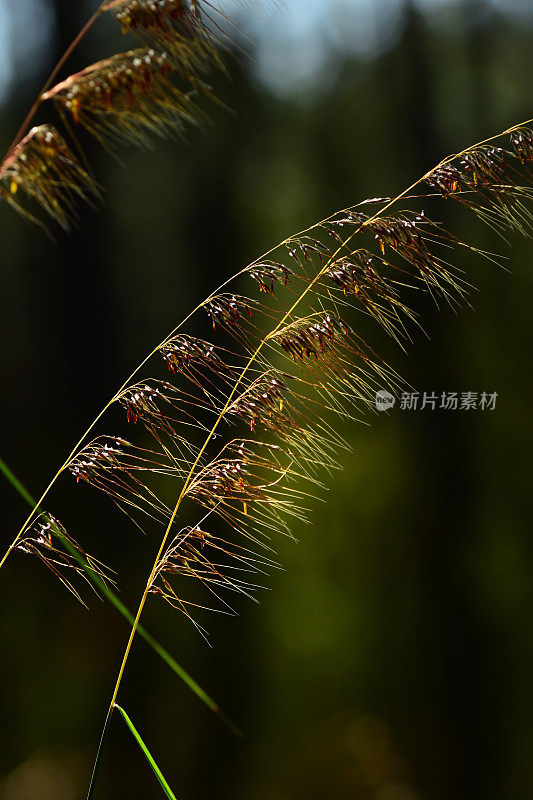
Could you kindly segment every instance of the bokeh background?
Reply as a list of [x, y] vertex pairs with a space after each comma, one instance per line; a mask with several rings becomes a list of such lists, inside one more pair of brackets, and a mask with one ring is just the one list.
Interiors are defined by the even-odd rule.
[[[513, 239], [506, 272], [476, 258], [467, 264], [478, 291], [460, 315], [420, 302], [428, 338], [417, 332], [406, 355], [378, 334], [373, 342], [412, 386], [429, 391], [498, 391], [494, 412], [392, 412], [342, 430], [353, 448], [308, 527], [295, 528], [299, 544], [282, 539], [277, 550], [286, 570], [273, 575], [259, 605], [240, 603], [238, 619], [210, 616], [211, 650], [181, 616], [153, 601], [146, 612], [146, 625], [219, 701], [246, 734], [238, 740], [138, 641], [121, 697], [182, 800], [516, 800], [533, 797], [533, 712], [531, 427], [531, 243]], [[35, 495], [41, 490], [87, 424], [145, 353], [218, 283], [286, 235], [361, 199], [398, 192], [443, 156], [531, 116], [533, 8], [529, 0], [287, 0], [281, 5], [264, 0], [260, 8], [226, 3], [243, 30], [228, 78], [216, 78], [217, 92], [227, 106], [211, 106], [208, 130], [191, 133], [188, 144], [162, 143], [154, 153], [124, 152], [124, 167], [88, 143], [88, 155], [107, 193], [102, 211], [82, 210], [80, 230], [53, 243], [3, 205], [0, 209], [1, 454]], [[127, 633], [124, 621], [97, 599], [86, 613], [40, 565], [16, 554], [4, 568], [0, 585], [1, 687], [0, 799], [8, 800], [72, 800], [84, 797], [95, 746]], [[0, 141], [5, 149], [50, 68], [95, 4], [79, 0], [0, 0]], [[141, 536], [93, 492], [78, 491], [65, 479], [54, 494], [53, 509], [76, 537], [111, 564], [120, 565], [122, 597], [133, 608], [157, 542]], [[160, 790], [118, 718], [104, 760], [96, 798], [158, 798]], [[123, 44], [110, 20], [94, 29], [70, 64], [79, 69]], [[1, 538], [6, 547], [27, 511], [9, 485], [1, 484]], [[488, 231], [452, 211], [443, 221], [489, 251], [505, 246]]]

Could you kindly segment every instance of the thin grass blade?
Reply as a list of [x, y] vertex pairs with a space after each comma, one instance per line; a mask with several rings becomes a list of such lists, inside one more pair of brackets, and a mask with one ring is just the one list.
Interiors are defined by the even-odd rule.
[[12, 471], [0, 457], [0, 470], [8, 481], [28, 504], [34, 509], [36, 506], [36, 502], [30, 494]]
[[[138, 633], [198, 698], [212, 711], [217, 714], [225, 725], [231, 730], [233, 734], [238, 736], [242, 734], [237, 727], [227, 716], [213, 699], [209, 695], [186, 671], [176, 660], [143, 626], [139, 624]], [[68, 540], [63, 539], [63, 544], [70, 554], [75, 557], [96, 589], [104, 595], [107, 599], [127, 621], [130, 625], [134, 625], [134, 616], [118, 597], [105, 583], [101, 578], [85, 561]], [[19, 494], [33, 509], [38, 510], [34, 499], [17, 477], [4, 461], [0, 457], [0, 471]]]
[[156, 763], [145, 743], [125, 710], [120, 706], [115, 703], [114, 708], [120, 712], [132, 734], [144, 755], [156, 777], [164, 791], [166, 796], [170, 800], [177, 800], [177, 799]]

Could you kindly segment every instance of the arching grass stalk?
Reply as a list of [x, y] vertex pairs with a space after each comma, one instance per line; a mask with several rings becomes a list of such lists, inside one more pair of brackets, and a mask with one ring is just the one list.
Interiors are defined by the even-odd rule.
[[[355, 236], [372, 232], [384, 256], [387, 247], [407, 261], [412, 273], [433, 294], [439, 293], [453, 303], [453, 292], [462, 297], [466, 290], [452, 273], [453, 266], [431, 251], [441, 246], [481, 251], [460, 241], [423, 215], [406, 212], [391, 216], [389, 211], [425, 183], [439, 190], [444, 199], [453, 197], [495, 228], [507, 227], [526, 232], [532, 216], [526, 205], [531, 201], [531, 190], [509, 179], [509, 170], [503, 166], [508, 151], [487, 146], [500, 136], [510, 136], [515, 150], [508, 155], [523, 163], [533, 159], [533, 136], [525, 127], [530, 120], [446, 158], [392, 200], [374, 200], [379, 209], [371, 215], [346, 210], [313, 227], [335, 237], [337, 245], [329, 250], [320, 240], [296, 234], [273, 250], [285, 248], [302, 270], [297, 276], [302, 289], [293, 291], [293, 299], [276, 313], [238, 295], [213, 295], [203, 304], [213, 321], [229, 329], [245, 348], [244, 365], [237, 370], [229, 392], [219, 406], [205, 402], [216, 418], [185, 469], [177, 461], [154, 461], [154, 467], [143, 467], [147, 472], [167, 470], [184, 479], [173, 510], [160, 504], [151, 492], [143, 499], [152, 513], [161, 513], [168, 521], [145, 586], [112, 694], [105, 725], [102, 746], [116, 702], [146, 601], [151, 592], [162, 595], [189, 616], [188, 610], [164, 577], [165, 571], [184, 573], [221, 586], [224, 580], [200, 553], [209, 540], [200, 525], [180, 531], [165, 554], [181, 504], [186, 497], [195, 499], [234, 526], [235, 530], [250, 536], [264, 520], [264, 508], [273, 515], [279, 509], [298, 515], [292, 500], [299, 493], [287, 489], [285, 501], [281, 484], [286, 478], [305, 477], [292, 469], [298, 461], [312, 470], [305, 448], [294, 451], [294, 438], [287, 438], [287, 423], [281, 391], [287, 391], [287, 378], [310, 385], [299, 376], [280, 371], [263, 352], [278, 346], [295, 361], [312, 370], [316, 388], [331, 409], [345, 416], [344, 400], [363, 400], [371, 385], [348, 365], [349, 350], [341, 350], [341, 338], [350, 336], [348, 325], [334, 313], [352, 290], [358, 300], [373, 287], [381, 299], [386, 298], [396, 314], [407, 309], [393, 296], [377, 285], [378, 275], [371, 269], [372, 282], [364, 283], [357, 267], [366, 251], [352, 249]], [[279, 466], [279, 447], [262, 441], [233, 439], [207, 464], [204, 457], [226, 416], [245, 411], [252, 430], [261, 422], [291, 444], [286, 467]], [[139, 383], [123, 398], [129, 415], [153, 427], [157, 421], [164, 431], [167, 418], [159, 417], [158, 398], [171, 402], [160, 390]], [[243, 271], [259, 282], [261, 290], [275, 298], [275, 285], [297, 283], [292, 270], [263, 256]], [[111, 484], [98, 479], [99, 458], [119, 469], [122, 463], [132, 466], [120, 439], [115, 447], [111, 446], [112, 462], [95, 447], [90, 450], [90, 468], [80, 470], [78, 459], [74, 473], [109, 493]], [[192, 353], [205, 365], [216, 349], [201, 350], [204, 343], [171, 336], [166, 344], [175, 343], [170, 364], [191, 378]], [[388, 309], [367, 298], [365, 308], [388, 330], [399, 321]], [[351, 351], [364, 360], [365, 370], [375, 369], [379, 377], [395, 381], [394, 374], [371, 359], [367, 352], [350, 345]], [[266, 334], [247, 320], [255, 309], [261, 310], [271, 327]], [[342, 287], [342, 296], [323, 287], [326, 277]], [[221, 367], [215, 359], [209, 367], [226, 380], [229, 367]], [[277, 477], [256, 484], [256, 468]], [[260, 447], [277, 450], [270, 460], [256, 455]], [[119, 498], [142, 497], [135, 488], [126, 488]], [[332, 226], [349, 226], [350, 234], [342, 239]], [[253, 393], [258, 380], [267, 388], [261, 394]], [[228, 589], [240, 589], [232, 578], [226, 578]], [[316, 302], [315, 310], [301, 309], [310, 300]], [[252, 334], [259, 334], [259, 344], [251, 347]], [[89, 793], [91, 797], [97, 770], [96, 764]], [[315, 373], [323, 360], [324, 376]], [[179, 450], [185, 440], [173, 438]], [[259, 371], [260, 378], [249, 378], [249, 373]], [[334, 311], [327, 311], [323, 302], [330, 302]], [[191, 556], [197, 561], [197, 567], [190, 567]], [[261, 416], [260, 403], [269, 415]], [[259, 509], [251, 514], [252, 502]], [[306, 433], [295, 424], [301, 436]]]

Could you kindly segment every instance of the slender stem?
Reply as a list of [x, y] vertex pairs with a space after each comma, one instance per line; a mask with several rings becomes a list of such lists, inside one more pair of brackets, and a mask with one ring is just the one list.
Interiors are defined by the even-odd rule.
[[34, 117], [40, 105], [43, 95], [52, 84], [58, 74], [65, 63], [94, 24], [104, 10], [108, 0], [103, 1], [72, 42], [59, 60], [47, 79], [43, 87], [35, 99], [28, 113], [16, 134], [14, 139], [8, 150], [4, 159], [3, 164], [7, 160], [26, 131]]
[[[319, 279], [331, 262], [347, 243], [354, 237], [361, 227], [360, 225], [347, 239], [328, 260], [291, 307], [283, 316], [273, 331], [263, 338], [258, 346], [239, 375], [218, 417], [197, 456], [190, 470], [182, 488], [166, 529], [141, 598], [134, 624], [130, 633], [114, 688], [106, 719], [106, 726], [115, 705], [124, 674], [148, 595], [154, 579], [158, 566], [180, 506], [192, 479], [197, 466], [224, 416], [233, 398], [249, 369], [266, 342], [281, 328], [285, 321]], [[95, 770], [93, 770], [92, 787], [95, 776]], [[100, 747], [96, 759], [99, 760], [100, 755]]]
[[[372, 223], [390, 208], [408, 195], [434, 173], [436, 169], [455, 160], [474, 148], [507, 134], [519, 127], [529, 124], [533, 120], [528, 120], [482, 141], [444, 159], [383, 206], [373, 215], [360, 224], [337, 249], [324, 264], [290, 308], [283, 316], [273, 330], [264, 337], [241, 372], [218, 417], [197, 456], [190, 470], [182, 488], [166, 529], [141, 598], [135, 621], [128, 640], [113, 692], [108, 715], [115, 705], [141, 617], [162, 555], [180, 506], [192, 479], [197, 466], [214, 434], [227, 411], [234, 396], [248, 371], [267, 341], [273, 338], [288, 318], [325, 272], [337, 256], [362, 229]], [[301, 233], [313, 230], [315, 224]], [[292, 235], [285, 243], [296, 237]]]
[[105, 721], [99, 743], [97, 753], [93, 767], [91, 778], [86, 800], [91, 800], [94, 790], [98, 771], [103, 751], [104, 746], [109, 730], [113, 710], [112, 706], [107, 712]]
[[[190, 470], [182, 488], [166, 529], [143, 592], [134, 623], [129, 636], [117, 678], [115, 684], [106, 719], [106, 725], [115, 705], [124, 674], [148, 595], [154, 579], [158, 566], [180, 506], [192, 479], [196, 468], [206, 449], [224, 416], [233, 398], [249, 369], [269, 337], [263, 339], [250, 358], [240, 374], [227, 399], [224, 406], [198, 454]], [[322, 269], [279, 322], [275, 329], [277, 331], [322, 274]], [[356, 231], [349, 236], [348, 241], [355, 235]], [[345, 243], [339, 247], [337, 253], [341, 250]], [[93, 769], [92, 787], [95, 774]], [[99, 748], [97, 759], [101, 753]]]
[[[336, 252], [332, 255], [290, 308], [283, 316], [273, 330], [263, 338], [258, 346], [239, 375], [218, 417], [199, 452], [190, 470], [182, 488], [166, 529], [144, 589], [133, 626], [126, 647], [113, 692], [108, 713], [111, 713], [116, 701], [143, 610], [162, 555], [180, 506], [192, 479], [197, 466], [224, 416], [233, 398], [249, 369], [268, 340], [273, 337], [319, 279], [335, 257], [361, 229], [361, 224], [339, 247]], [[406, 190], [398, 199], [408, 192], [424, 178], [422, 178]]]

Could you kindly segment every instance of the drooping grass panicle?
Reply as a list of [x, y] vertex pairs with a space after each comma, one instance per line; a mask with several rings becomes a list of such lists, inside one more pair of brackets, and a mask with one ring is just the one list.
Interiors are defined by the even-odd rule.
[[[83, 560], [88, 568], [93, 572], [107, 585], [114, 583], [111, 570], [99, 561], [85, 552], [81, 547], [69, 534], [60, 521], [49, 513], [41, 512], [25, 529], [18, 541], [16, 547], [18, 551], [31, 555], [39, 559], [82, 604], [86, 605], [79, 591], [70, 578], [76, 576], [82, 579], [96, 592], [93, 584], [80, 564], [80, 559], [75, 557], [71, 552], [73, 548]], [[66, 544], [71, 546], [66, 549]]]
[[[195, 610], [203, 609], [231, 615], [236, 613], [228, 598], [232, 594], [242, 595], [255, 601], [258, 589], [263, 589], [265, 585], [257, 584], [258, 576], [268, 576], [273, 569], [279, 568], [278, 564], [263, 553], [214, 535], [207, 530], [203, 521], [195, 526], [182, 529], [174, 538], [159, 562], [150, 589], [150, 593], [163, 599], [186, 616], [206, 639], [208, 635], [207, 631], [195, 618]], [[176, 578], [181, 582], [199, 583], [206, 589], [212, 601], [209, 609], [197, 601], [186, 599], [182, 594], [178, 595], [173, 585]]]
[[32, 221], [38, 221], [25, 207], [20, 198], [21, 193], [34, 201], [64, 228], [68, 229], [75, 217], [75, 201], [81, 199], [90, 202], [98, 197], [99, 193], [97, 185], [82, 166], [62, 136], [52, 125], [43, 125], [33, 128], [16, 147], [0, 167], [0, 196], [16, 209], [20, 213]]
[[206, 23], [210, 18], [204, 14], [204, 4], [179, 0], [113, 0], [106, 5], [105, 10], [115, 16], [124, 34], [130, 34], [138, 38], [143, 42], [168, 52], [171, 59], [175, 60], [178, 67], [186, 68], [190, 73], [208, 71], [214, 62], [223, 68], [223, 62], [219, 54], [220, 39]]
[[199, 80], [190, 76], [186, 88], [180, 88], [171, 81], [169, 76], [175, 69], [167, 53], [149, 48], [143, 48], [116, 55], [99, 62], [68, 78], [45, 93], [42, 100], [52, 100], [61, 114], [69, 114], [73, 122], [81, 125], [105, 146], [109, 142], [112, 146], [122, 141], [147, 146], [153, 135], [163, 136], [173, 132], [183, 132], [185, 124], [198, 124], [203, 116], [193, 99], [199, 89], [208, 90]]
[[[371, 406], [378, 388], [397, 392], [402, 380], [357, 331], [361, 313], [402, 344], [416, 318], [405, 297], [411, 288], [422, 289], [454, 306], [464, 301], [468, 286], [458, 267], [464, 248], [484, 254], [435, 222], [421, 206], [425, 185], [432, 204], [455, 199], [490, 225], [497, 206], [500, 223], [524, 233], [530, 213], [533, 136], [527, 123], [444, 161], [394, 200], [374, 199], [338, 213], [287, 240], [240, 271], [238, 275], [196, 308], [205, 314], [206, 338], [189, 336], [179, 326], [152, 353], [168, 371], [168, 379], [144, 379], [136, 372], [111, 401], [123, 408], [127, 431], [116, 436], [101, 436], [76, 450], [65, 466], [77, 480], [104, 492], [141, 527], [145, 520], [166, 526], [165, 540], [146, 590], [163, 597], [191, 617], [191, 608], [203, 603], [181, 597], [177, 582], [185, 575], [217, 594], [240, 585], [221, 563], [208, 562], [212, 547], [200, 548], [201, 540], [223, 541], [231, 554], [252, 545], [254, 554], [246, 568], [253, 572], [254, 558], [271, 558], [277, 534], [290, 534], [290, 520], [305, 520], [310, 497], [320, 492], [322, 477], [337, 467], [346, 446], [337, 430], [335, 415], [350, 420]], [[177, 511], [183, 502], [194, 520], [195, 507], [209, 518], [209, 538], [205, 526], [192, 524], [174, 534]], [[172, 486], [181, 487], [179, 503], [174, 504]], [[179, 559], [182, 545], [187, 554], [184, 562]], [[255, 286], [256, 296], [245, 292]]]
[[524, 235], [531, 235], [531, 209], [527, 206], [531, 201], [533, 193], [531, 186], [531, 168], [533, 145], [533, 131], [527, 126], [519, 127], [510, 132], [508, 146], [496, 146], [491, 143], [482, 145], [465, 154], [453, 163], [447, 163], [433, 171], [427, 180], [429, 186], [438, 190], [445, 197], [451, 197], [464, 204], [501, 235], [513, 229]]

